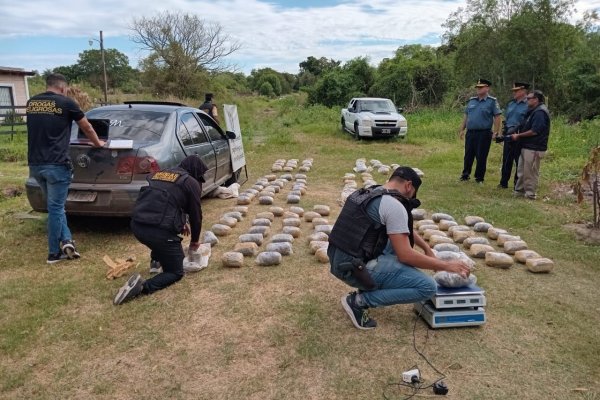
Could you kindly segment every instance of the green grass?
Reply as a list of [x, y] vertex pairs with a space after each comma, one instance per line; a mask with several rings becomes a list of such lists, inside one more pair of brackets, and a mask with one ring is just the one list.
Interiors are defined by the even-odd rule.
[[[147, 276], [148, 250], [134, 239], [125, 220], [70, 218], [70, 225], [83, 256], [81, 260], [47, 267], [45, 215], [30, 214], [38, 219], [24, 219], [22, 214], [30, 209], [24, 194], [14, 197], [0, 197], [0, 398], [17, 399], [92, 398], [205, 399], [366, 399], [406, 397], [393, 383], [400, 381], [401, 372], [417, 364], [430, 382], [437, 374], [412, 350], [413, 313], [410, 306], [393, 306], [370, 311], [380, 324], [374, 332], [360, 332], [353, 328], [338, 301], [350, 289], [329, 274], [327, 265], [318, 263], [308, 249], [306, 238], [311, 232], [308, 222], [302, 224], [302, 235], [294, 243], [294, 255], [285, 257], [281, 267], [259, 267], [249, 258], [242, 269], [222, 269], [220, 258], [249, 227], [254, 215], [266, 208], [253, 202], [248, 216], [214, 247], [210, 267], [163, 291], [118, 307], [111, 306], [112, 297], [126, 277], [108, 282], [102, 256], [123, 257], [134, 254], [140, 263], [136, 270]], [[416, 326], [417, 345], [447, 377], [453, 399], [596, 399], [600, 394], [600, 348], [597, 292], [600, 248], [579, 243], [563, 225], [592, 219], [589, 204], [577, 205], [573, 195], [555, 188], [568, 186], [578, 176], [592, 146], [598, 143], [598, 120], [569, 127], [560, 119], [553, 120], [549, 156], [541, 162], [541, 200], [528, 203], [496, 189], [502, 147], [493, 145], [484, 187], [456, 182], [462, 167], [463, 147], [456, 135], [461, 113], [429, 110], [408, 114], [409, 134], [405, 140], [357, 141], [339, 128], [339, 110], [304, 106], [304, 97], [298, 94], [274, 100], [256, 97], [239, 98], [238, 105], [250, 178], [242, 190], [270, 171], [271, 164], [278, 158], [314, 158], [314, 167], [308, 174], [309, 191], [300, 204], [306, 211], [316, 204], [328, 204], [332, 209], [331, 222], [340, 211], [336, 201], [342, 188], [342, 175], [351, 171], [357, 157], [415, 166], [426, 172], [419, 196], [428, 212], [446, 211], [459, 220], [468, 215], [479, 215], [495, 225], [522, 236], [535, 251], [554, 260], [557, 266], [552, 274], [532, 275], [518, 265], [507, 271], [488, 268], [479, 262], [475, 273], [488, 298], [488, 323], [481, 328], [428, 331], [420, 322]], [[27, 174], [25, 141], [5, 141], [6, 135], [0, 136], [0, 147], [22, 155], [15, 161], [0, 161], [0, 188], [23, 187]], [[204, 199], [204, 231], [235, 204], [235, 200]], [[286, 187], [275, 203], [285, 208]], [[381, 184], [388, 176], [372, 173]], [[271, 234], [280, 228], [278, 219]]]

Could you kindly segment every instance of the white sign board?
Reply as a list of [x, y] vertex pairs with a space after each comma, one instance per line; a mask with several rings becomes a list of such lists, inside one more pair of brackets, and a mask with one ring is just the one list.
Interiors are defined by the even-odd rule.
[[236, 139], [229, 140], [233, 171], [236, 171], [246, 165], [245, 155], [244, 152], [238, 114], [236, 105], [224, 105], [224, 116], [227, 130], [236, 133]]

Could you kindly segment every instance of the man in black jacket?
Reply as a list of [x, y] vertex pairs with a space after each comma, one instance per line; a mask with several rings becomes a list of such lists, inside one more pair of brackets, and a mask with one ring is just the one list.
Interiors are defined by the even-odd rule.
[[521, 151], [517, 171], [517, 182], [515, 188], [515, 195], [524, 197], [533, 200], [537, 198], [537, 190], [539, 179], [539, 173], [540, 161], [544, 156], [546, 152], [550, 130], [550, 118], [549, 111], [545, 103], [545, 95], [539, 90], [535, 90], [527, 95], [528, 109], [524, 122], [518, 133], [511, 135], [512, 141], [518, 141], [521, 147]]
[[131, 228], [136, 238], [151, 249], [151, 259], [159, 262], [162, 267], [162, 272], [144, 282], [139, 273], [130, 277], [124, 286], [120, 288], [114, 299], [114, 304], [118, 305], [130, 300], [141, 294], [149, 294], [167, 287], [181, 279], [184, 274], [183, 266], [184, 252], [181, 244], [182, 238], [179, 234], [191, 234], [190, 251], [196, 251], [200, 245], [199, 240], [202, 220], [201, 199], [203, 176], [207, 167], [197, 155], [186, 157], [177, 167], [157, 172], [148, 178], [149, 185], [141, 189], [133, 211]]

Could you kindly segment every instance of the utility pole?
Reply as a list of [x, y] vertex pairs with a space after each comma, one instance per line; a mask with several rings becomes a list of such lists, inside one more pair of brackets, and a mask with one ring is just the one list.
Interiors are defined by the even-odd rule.
[[104, 88], [104, 101], [106, 105], [108, 103], [107, 98], [107, 78], [106, 69], [105, 56], [103, 40], [103, 33], [104, 32], [100, 31], [100, 47], [102, 60], [103, 68]]

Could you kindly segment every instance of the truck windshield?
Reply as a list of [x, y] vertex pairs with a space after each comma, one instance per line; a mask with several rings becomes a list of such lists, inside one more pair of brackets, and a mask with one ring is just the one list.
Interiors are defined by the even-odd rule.
[[388, 99], [384, 99], [380, 100], [366, 100], [361, 101], [360, 106], [360, 111], [369, 111], [375, 113], [393, 113], [397, 112], [395, 107], [392, 101]]

